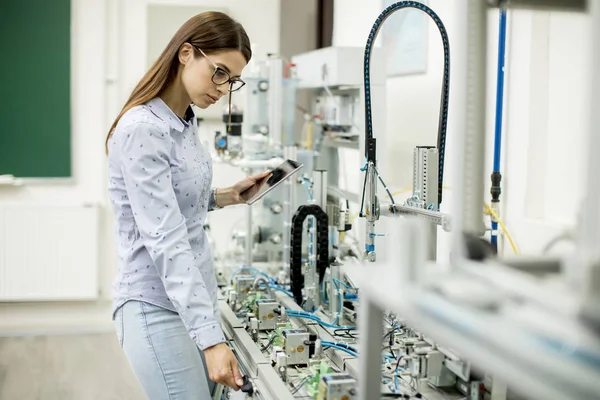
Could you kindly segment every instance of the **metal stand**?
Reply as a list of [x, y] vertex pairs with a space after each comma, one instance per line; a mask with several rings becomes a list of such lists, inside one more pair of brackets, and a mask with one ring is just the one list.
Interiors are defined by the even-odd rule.
[[[454, 186], [457, 194], [452, 219], [453, 241], [453, 256], [449, 273], [431, 277], [426, 281], [421, 271], [433, 266], [422, 258], [423, 250], [408, 238], [420, 236], [410, 221], [401, 221], [396, 259], [391, 264], [370, 270], [361, 289], [360, 330], [366, 346], [361, 350], [360, 369], [360, 400], [372, 400], [380, 397], [380, 330], [384, 308], [389, 308], [407, 318], [412, 327], [455, 350], [481, 368], [488, 369], [499, 381], [492, 393], [493, 399], [505, 397], [504, 382], [533, 398], [585, 400], [598, 397], [600, 338], [600, 311], [597, 306], [600, 295], [600, 184], [596, 173], [600, 168], [600, 159], [594, 155], [600, 145], [600, 136], [596, 131], [600, 125], [600, 76], [594, 75], [590, 139], [589, 180], [585, 213], [581, 225], [578, 255], [569, 261], [568, 278], [551, 286], [499, 263], [470, 261], [465, 257], [464, 234], [478, 234], [481, 229], [485, 132], [487, 4], [480, 0], [464, 0], [457, 26], [457, 43], [466, 45], [457, 49], [460, 66], [455, 69], [463, 86], [458, 88], [458, 108], [463, 111], [457, 125], [461, 149]], [[505, 7], [552, 8], [584, 10], [587, 2], [592, 14], [594, 72], [600, 65], [600, 1], [542, 0], [488, 0], [488, 4]], [[552, 319], [558, 328], [544, 322]]]

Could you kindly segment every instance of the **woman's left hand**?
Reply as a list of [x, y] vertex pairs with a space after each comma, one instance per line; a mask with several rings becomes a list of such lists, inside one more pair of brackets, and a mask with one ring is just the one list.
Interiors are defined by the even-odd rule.
[[260, 189], [272, 175], [271, 171], [266, 171], [260, 174], [248, 177], [245, 179], [238, 182], [231, 187], [217, 190], [217, 206], [222, 207], [230, 205], [246, 203], [250, 199], [256, 195]]

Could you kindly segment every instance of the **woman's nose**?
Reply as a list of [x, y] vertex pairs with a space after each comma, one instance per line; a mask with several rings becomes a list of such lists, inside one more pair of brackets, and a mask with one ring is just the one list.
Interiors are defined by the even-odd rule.
[[217, 91], [221, 94], [219, 95], [223, 96], [227, 94], [227, 91], [228, 85], [226, 84], [222, 85], [217, 85]]

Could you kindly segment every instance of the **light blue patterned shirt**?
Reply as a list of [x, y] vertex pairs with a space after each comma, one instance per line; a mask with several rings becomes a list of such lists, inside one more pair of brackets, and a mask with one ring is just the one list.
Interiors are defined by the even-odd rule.
[[155, 98], [146, 104], [132, 108], [122, 116], [109, 142], [108, 172], [110, 197], [115, 214], [118, 252], [120, 261], [118, 273], [113, 285], [114, 311], [130, 300], [144, 301], [178, 313], [192, 338], [201, 350], [225, 341], [219, 321], [217, 302], [217, 285], [211, 253], [203, 226], [208, 212], [214, 205], [209, 203], [211, 198], [212, 162], [209, 152], [200, 144], [197, 134], [197, 122], [190, 107], [184, 119], [178, 118], [160, 98]]

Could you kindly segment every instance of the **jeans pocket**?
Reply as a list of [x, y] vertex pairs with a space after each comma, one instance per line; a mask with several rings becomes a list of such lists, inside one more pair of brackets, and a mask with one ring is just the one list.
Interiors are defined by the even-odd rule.
[[123, 348], [124, 334], [123, 313], [123, 307], [120, 307], [117, 311], [115, 315], [115, 326], [118, 340], [119, 344], [120, 347]]

